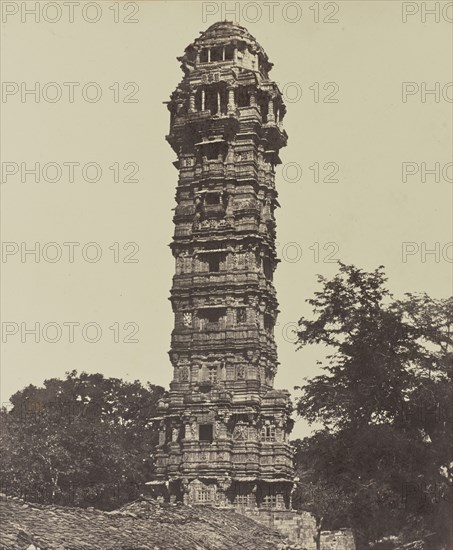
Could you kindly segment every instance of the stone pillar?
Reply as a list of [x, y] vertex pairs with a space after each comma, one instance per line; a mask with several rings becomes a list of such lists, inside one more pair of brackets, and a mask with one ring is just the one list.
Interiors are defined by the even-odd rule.
[[195, 91], [191, 91], [190, 93], [189, 102], [189, 112], [194, 112], [195, 110]]
[[254, 106], [255, 107], [257, 106], [256, 95], [255, 91], [253, 90], [251, 90], [250, 95], [250, 106]]
[[190, 424], [186, 424], [184, 428], [185, 428], [185, 431], [184, 436], [186, 440], [190, 440], [192, 439], [192, 435], [191, 426]]
[[222, 61], [225, 61], [225, 46], [223, 46], [222, 53]]
[[274, 105], [274, 100], [272, 96], [269, 100], [268, 107], [268, 122], [275, 122]]
[[235, 107], [234, 92], [234, 87], [229, 87], [228, 90], [228, 101], [227, 110], [229, 113], [235, 111]]
[[205, 97], [206, 93], [204, 88], [202, 88], [201, 91], [201, 110], [204, 111], [205, 109]]
[[220, 89], [217, 89], [217, 93], [216, 91], [217, 97], [217, 114], [221, 114], [221, 96]]

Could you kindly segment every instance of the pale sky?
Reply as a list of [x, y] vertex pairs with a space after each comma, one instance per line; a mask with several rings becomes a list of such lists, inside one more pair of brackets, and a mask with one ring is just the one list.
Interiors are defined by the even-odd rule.
[[[19, 167], [2, 185], [2, 241], [11, 243], [2, 258], [2, 386], [2, 401], [29, 383], [40, 385], [45, 378], [58, 377], [73, 369], [168, 386], [172, 372], [168, 356], [173, 317], [168, 299], [175, 264], [169, 250], [177, 172], [172, 163], [176, 157], [165, 140], [170, 118], [164, 104], [183, 76], [176, 58], [205, 28], [222, 18], [222, 5], [230, 9], [234, 2], [204, 2], [199, 1], [118, 3], [103, 0], [84, 15], [99, 22], [83, 21], [82, 6], [74, 9], [74, 23], [65, 10], [57, 23], [45, 22], [57, 16], [52, 12], [41, 13], [40, 23], [21, 12], [21, 3], [11, 2], [2, 24], [2, 81], [10, 83], [2, 104], [2, 157], [4, 173]], [[281, 260], [274, 280], [281, 310], [276, 331], [280, 364], [275, 387], [291, 389], [319, 372], [316, 362], [324, 352], [317, 348], [295, 352], [295, 345], [283, 338], [282, 328], [310, 312], [305, 300], [316, 290], [316, 274], [334, 275], [337, 265], [323, 261], [331, 257], [370, 270], [385, 265], [391, 290], [399, 297], [406, 292], [426, 292], [438, 298], [452, 294], [452, 166], [452, 86], [452, 30], [445, 2], [440, 2], [439, 20], [421, 13], [420, 4], [380, 0], [328, 3], [300, 2], [301, 14], [288, 2], [276, 3], [272, 22], [265, 3], [242, 2], [236, 19], [255, 36], [275, 65], [271, 75], [285, 92], [288, 111], [284, 122], [289, 138], [276, 179], [281, 207], [277, 212], [277, 247]], [[24, 171], [39, 162], [40, 169], [51, 161], [49, 180], [62, 168], [60, 181], [36, 181]], [[103, 173], [98, 182], [83, 181], [82, 167], [91, 162], [101, 167]], [[82, 326], [94, 322], [103, 330], [98, 342], [83, 341]], [[114, 182], [116, 163], [121, 167], [120, 180], [138, 168], [137, 182]], [[22, 263], [20, 252], [40, 242], [39, 264], [29, 254]], [[60, 327], [63, 334], [57, 343], [46, 342], [41, 330], [49, 322], [48, 341]], [[23, 331], [21, 322], [28, 328], [40, 323], [40, 343]], [[29, 93], [21, 102], [21, 92], [39, 83], [38, 103]], [[330, 173], [339, 182], [313, 182], [318, 162], [321, 181]], [[101, 251], [99, 262], [91, 263], [81, 256], [85, 244], [95, 242], [83, 251], [88, 259]], [[308, 434], [305, 423], [298, 421], [293, 436]], [[55, 263], [48, 261], [59, 250], [47, 243], [58, 243], [63, 257]], [[74, 166], [74, 182], [68, 181], [68, 163], [81, 163]], [[122, 342], [137, 327], [136, 343]], [[76, 242], [72, 264], [66, 242]], [[73, 82], [74, 102], [70, 102], [67, 82]], [[68, 322], [74, 326], [74, 342], [70, 344]], [[95, 179], [93, 168], [86, 167], [86, 179]], [[86, 327], [87, 339], [94, 339], [93, 327]], [[100, 90], [102, 95], [97, 103], [88, 100]], [[402, 181], [402, 163], [406, 163], [407, 182]], [[439, 166], [439, 181], [428, 171]], [[47, 101], [62, 89], [62, 97], [54, 102]], [[137, 263], [123, 263], [128, 252]], [[137, 19], [138, 23], [123, 23], [123, 18]], [[256, 4], [262, 8], [261, 17], [257, 20]], [[408, 254], [403, 262], [403, 242]], [[123, 103], [125, 97], [139, 102]], [[426, 249], [438, 251], [424, 256]]]

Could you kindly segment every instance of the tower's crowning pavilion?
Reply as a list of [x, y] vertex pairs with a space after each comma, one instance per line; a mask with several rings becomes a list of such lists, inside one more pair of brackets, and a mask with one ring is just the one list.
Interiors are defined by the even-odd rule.
[[281, 125], [286, 111], [278, 85], [268, 77], [272, 65], [263, 49], [245, 28], [229, 22], [220, 22], [213, 25], [191, 44], [179, 59], [184, 76], [168, 103], [171, 119], [168, 141], [177, 155], [175, 165], [179, 172], [174, 220], [175, 232], [171, 246], [176, 266], [171, 293], [175, 322], [172, 334], [170, 357], [174, 372], [168, 397], [161, 401], [160, 432], [155, 479], [150, 483], [173, 501], [265, 508], [289, 509], [294, 477], [292, 452], [288, 439], [292, 427], [289, 392], [273, 389], [273, 383], [278, 363], [274, 334], [278, 305], [272, 280], [276, 264], [274, 211], [278, 205], [274, 179], [280, 148], [286, 145], [287, 136]]

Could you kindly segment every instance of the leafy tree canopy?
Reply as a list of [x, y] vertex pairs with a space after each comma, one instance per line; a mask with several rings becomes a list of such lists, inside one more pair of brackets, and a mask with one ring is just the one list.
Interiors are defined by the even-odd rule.
[[323, 526], [354, 525], [360, 547], [364, 548], [381, 537], [415, 529], [422, 536], [430, 536], [430, 548], [444, 548], [452, 529], [448, 513], [451, 508], [452, 466], [451, 443], [453, 299], [434, 299], [425, 294], [408, 294], [401, 300], [394, 300], [387, 289], [383, 266], [370, 273], [341, 263], [338, 272], [331, 280], [319, 276], [321, 288], [309, 301], [313, 314], [299, 321], [298, 347], [318, 343], [331, 351], [323, 367], [324, 373], [305, 382], [297, 403], [297, 412], [311, 423], [320, 423], [322, 427], [314, 436], [295, 442], [301, 481], [296, 497], [300, 506], [310, 508]]
[[18, 495], [31, 501], [106, 508], [113, 508], [137, 496], [143, 482], [148, 480], [153, 470], [152, 452], [157, 442], [153, 422], [157, 409], [157, 403], [164, 393], [163, 388], [149, 384], [143, 386], [139, 381], [125, 382], [116, 378], [106, 378], [102, 375], [71, 371], [64, 380], [56, 379], [46, 380], [42, 387], [28, 386], [11, 397], [12, 410], [2, 410], [2, 430], [0, 443], [2, 455], [1, 476], [3, 492]]

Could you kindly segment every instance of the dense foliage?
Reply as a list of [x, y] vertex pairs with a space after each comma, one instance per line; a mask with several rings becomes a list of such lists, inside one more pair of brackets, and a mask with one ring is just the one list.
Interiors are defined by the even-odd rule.
[[340, 263], [339, 273], [330, 280], [320, 277], [321, 288], [309, 302], [314, 314], [299, 321], [298, 345], [316, 344], [328, 347], [331, 353], [323, 367], [324, 373], [304, 382], [297, 404], [298, 413], [310, 422], [322, 426], [312, 437], [295, 442], [297, 463], [301, 479], [296, 496], [298, 506], [312, 511], [317, 517], [319, 529], [349, 525], [354, 528], [359, 548], [392, 548], [376, 542], [396, 535], [401, 540], [419, 538], [427, 541], [426, 549], [446, 549], [452, 534], [451, 518], [452, 486], [452, 387], [453, 299], [433, 299], [426, 295], [406, 295], [403, 300], [393, 300], [386, 287], [386, 280], [382, 267], [370, 273]]
[[144, 482], [148, 480], [153, 470], [152, 454], [157, 441], [152, 419], [156, 414], [157, 401], [163, 394], [163, 389], [149, 384], [145, 387], [137, 381], [130, 383], [114, 378], [105, 378], [100, 374], [77, 373], [73, 370], [64, 380], [56, 379], [45, 380], [43, 387], [28, 386], [11, 397], [12, 410], [3, 410], [0, 449], [2, 457], [0, 471], [3, 492], [35, 502], [94, 507], [108, 509], [114, 508], [138, 496]]

